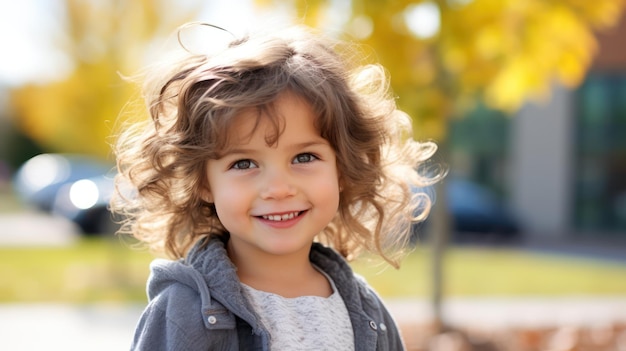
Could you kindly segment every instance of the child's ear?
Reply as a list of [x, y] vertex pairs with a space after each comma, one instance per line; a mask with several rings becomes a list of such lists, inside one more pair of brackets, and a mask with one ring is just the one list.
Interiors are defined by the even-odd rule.
[[214, 203], [214, 201], [212, 193], [209, 188], [203, 188], [200, 195], [201, 199], [208, 203]]

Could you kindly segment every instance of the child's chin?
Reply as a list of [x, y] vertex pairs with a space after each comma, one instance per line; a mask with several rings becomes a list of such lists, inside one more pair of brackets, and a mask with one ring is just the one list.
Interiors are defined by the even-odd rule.
[[307, 243], [303, 242], [295, 243], [294, 242], [290, 243], [281, 242], [277, 243], [271, 243], [263, 248], [267, 253], [278, 256], [283, 256], [292, 255], [298, 253], [304, 253], [308, 254], [308, 250], [312, 242], [312, 241]]

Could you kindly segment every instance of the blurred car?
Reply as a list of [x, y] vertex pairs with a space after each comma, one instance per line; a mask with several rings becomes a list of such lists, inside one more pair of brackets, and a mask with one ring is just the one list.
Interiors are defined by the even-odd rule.
[[510, 210], [498, 198], [491, 190], [468, 180], [459, 178], [451, 178], [446, 187], [448, 206], [453, 222], [453, 229], [455, 233], [455, 238], [461, 239], [513, 240], [517, 239], [520, 231], [518, 220], [514, 216]]
[[23, 202], [45, 212], [62, 216], [76, 223], [85, 234], [101, 234], [114, 232], [117, 226], [108, 209], [108, 205], [113, 191], [113, 181], [110, 175], [113, 166], [89, 156], [66, 154], [40, 154], [28, 160], [16, 172], [13, 182], [16, 193], [21, 198]]
[[[520, 226], [516, 217], [498, 198], [494, 192], [487, 188], [469, 180], [458, 177], [450, 177], [444, 181], [446, 203], [451, 222], [451, 239], [455, 242], [485, 242], [492, 243], [513, 242], [520, 239]], [[435, 214], [434, 210], [423, 224], [418, 223], [414, 229], [414, 234], [419, 237], [414, 240], [421, 240], [427, 237], [429, 223]], [[424, 190], [432, 197], [436, 198], [434, 189], [430, 188]]]

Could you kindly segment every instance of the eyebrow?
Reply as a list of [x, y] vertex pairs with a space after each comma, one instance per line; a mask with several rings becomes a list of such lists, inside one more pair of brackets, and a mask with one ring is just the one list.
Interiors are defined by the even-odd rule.
[[[326, 146], [331, 147], [329, 142], [324, 139], [319, 139], [321, 140], [303, 142], [294, 144], [287, 146], [291, 149], [302, 149], [307, 148], [313, 146]], [[227, 149], [220, 153], [218, 158], [223, 158], [227, 156], [241, 154], [249, 154], [257, 152], [257, 149], [249, 148], [233, 148], [231, 149]]]

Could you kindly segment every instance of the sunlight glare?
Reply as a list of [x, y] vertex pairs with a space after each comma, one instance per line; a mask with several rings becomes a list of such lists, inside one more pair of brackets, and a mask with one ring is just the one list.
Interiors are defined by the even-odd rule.
[[0, 84], [13, 85], [17, 86], [30, 82], [40, 82], [56, 80], [68, 74], [72, 68], [71, 63], [66, 56], [53, 45], [55, 38], [55, 15], [57, 15], [58, 5], [53, 2], [47, 2], [40, 0], [24, 0], [20, 1], [0, 1], [0, 46], [4, 52], [0, 56]]
[[404, 12], [404, 20], [411, 33], [420, 39], [428, 39], [433, 37], [439, 33], [441, 23], [440, 22], [440, 10], [437, 4], [431, 1], [427, 1], [417, 4], [412, 4], [407, 7]]
[[356, 38], [360, 40], [366, 39], [373, 33], [374, 27], [373, 22], [370, 17], [364, 15], [360, 15], [355, 17], [349, 24], [349, 32]]

